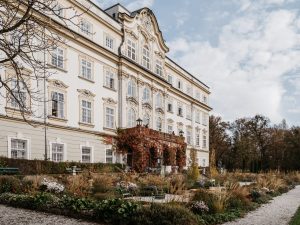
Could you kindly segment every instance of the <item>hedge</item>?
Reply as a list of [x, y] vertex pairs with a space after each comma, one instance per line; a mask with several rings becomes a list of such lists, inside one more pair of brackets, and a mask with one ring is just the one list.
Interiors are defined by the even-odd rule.
[[19, 168], [20, 174], [23, 175], [29, 175], [52, 174], [65, 174], [70, 173], [65, 169], [73, 167], [71, 166], [76, 166], [82, 170], [87, 170], [93, 172], [119, 172], [123, 165], [119, 164], [94, 163], [67, 162], [61, 162], [57, 163], [52, 161], [37, 160], [15, 159], [3, 157], [0, 157], [0, 167], [10, 167]]

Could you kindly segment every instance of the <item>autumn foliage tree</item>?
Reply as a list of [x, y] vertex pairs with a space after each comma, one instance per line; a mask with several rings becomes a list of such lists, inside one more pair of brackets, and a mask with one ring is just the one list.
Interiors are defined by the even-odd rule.
[[[265, 171], [270, 170], [300, 170], [300, 127], [293, 127], [288, 129], [285, 121], [277, 125], [271, 125], [270, 120], [266, 117], [262, 115], [257, 115], [251, 118], [240, 118], [231, 123], [223, 122], [220, 117], [210, 116], [210, 155], [216, 158], [211, 160], [211, 164], [217, 165], [221, 165], [230, 170], [240, 169], [246, 171], [257, 172], [261, 170]], [[221, 164], [217, 162], [222, 162]]]

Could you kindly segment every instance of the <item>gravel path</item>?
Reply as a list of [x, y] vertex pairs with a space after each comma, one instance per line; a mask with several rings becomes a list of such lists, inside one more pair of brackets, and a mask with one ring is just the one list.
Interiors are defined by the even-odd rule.
[[294, 214], [296, 213], [297, 209], [300, 205], [300, 186], [297, 186], [296, 188], [280, 196], [276, 197], [269, 203], [262, 206], [256, 210], [247, 214], [244, 218], [239, 219], [233, 222], [229, 222], [222, 225], [287, 225], [291, 219]]
[[9, 207], [2, 205], [0, 205], [0, 224], [3, 225], [78, 225], [96, 225], [95, 223], [91, 223], [66, 217], [57, 215], [50, 214], [28, 210], [16, 208]]

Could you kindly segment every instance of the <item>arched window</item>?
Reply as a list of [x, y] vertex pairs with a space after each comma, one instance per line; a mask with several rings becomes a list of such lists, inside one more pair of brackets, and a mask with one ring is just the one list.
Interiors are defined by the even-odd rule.
[[128, 86], [127, 95], [131, 97], [136, 97], [136, 85], [134, 81], [130, 80], [128, 83]]
[[130, 108], [127, 113], [127, 127], [134, 127], [136, 124], [136, 114], [134, 110], [135, 109]]
[[156, 130], [161, 131], [162, 131], [162, 120], [159, 116], [156, 121]]
[[143, 91], [143, 101], [146, 102], [150, 102], [150, 89], [147, 87], [145, 87]]
[[163, 102], [162, 101], [162, 97], [161, 93], [158, 93], [156, 96], [156, 107], [158, 108], [162, 108]]
[[143, 119], [143, 123], [144, 125], [148, 125], [149, 127], [150, 123], [150, 117], [148, 113], [146, 113], [145, 115], [144, 113]]
[[142, 64], [145, 68], [150, 69], [150, 52], [148, 46], [144, 46], [143, 49], [143, 51]]

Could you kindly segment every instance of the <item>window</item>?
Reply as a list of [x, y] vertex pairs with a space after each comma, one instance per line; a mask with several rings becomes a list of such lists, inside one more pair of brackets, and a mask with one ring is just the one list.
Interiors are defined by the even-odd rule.
[[51, 95], [51, 102], [52, 100], [51, 109], [51, 116], [59, 118], [64, 118], [64, 94], [57, 92], [52, 92]]
[[191, 145], [192, 142], [191, 138], [192, 140], [191, 130], [189, 129], [187, 129], [186, 136], [187, 144]]
[[114, 109], [112, 108], [106, 107], [106, 127], [109, 128], [114, 128], [114, 117], [115, 117], [114, 113]]
[[163, 75], [163, 69], [162, 62], [160, 60], [156, 60], [156, 74], [162, 77]]
[[191, 110], [190, 106], [187, 106], [186, 109], [186, 117], [189, 121], [190, 120], [192, 119]]
[[148, 113], [146, 113], [145, 115], [144, 113], [143, 119], [143, 123], [144, 125], [148, 125], [149, 127], [150, 123], [150, 117]]
[[169, 74], [168, 77], [168, 83], [172, 85], [173, 85], [173, 79], [172, 75]]
[[130, 80], [128, 83], [128, 89], [127, 93], [129, 97], [136, 97], [136, 85], [134, 81]]
[[156, 121], [156, 130], [160, 131], [161, 133], [162, 129], [162, 120], [159, 116]]
[[22, 106], [26, 107], [26, 92], [25, 83], [22, 81], [17, 81], [16, 79], [12, 79], [11, 84], [11, 88], [13, 95], [11, 95], [10, 100], [11, 107], [16, 108], [20, 108], [18, 107]]
[[51, 148], [52, 152], [52, 161], [57, 162], [62, 162], [64, 159], [64, 144], [53, 143]]
[[183, 117], [183, 109], [181, 104], [179, 102], [178, 105], [178, 110], [177, 115]]
[[207, 147], [207, 138], [206, 134], [203, 134], [203, 138], [202, 142], [203, 140], [202, 147], [204, 149], [208, 148]]
[[60, 48], [61, 47], [57, 47], [53, 49], [51, 56], [51, 64], [56, 67], [63, 69], [64, 67], [64, 49]]
[[107, 35], [106, 34], [105, 41], [105, 46], [113, 50], [114, 48], [114, 42], [113, 38]]
[[183, 86], [182, 82], [183, 81], [179, 80], [177, 82], [177, 88], [181, 90], [182, 90]]
[[82, 100], [82, 121], [83, 123], [87, 123], [91, 124], [92, 122], [92, 103], [88, 101], [84, 100]]
[[128, 111], [127, 116], [127, 127], [134, 127], [136, 124], [136, 114], [134, 110], [135, 109], [130, 108]]
[[203, 102], [206, 103], [207, 103], [207, 98], [204, 94], [203, 96]]
[[92, 34], [92, 24], [85, 20], [82, 20], [80, 23], [80, 31], [85, 34], [89, 36], [93, 35]]
[[144, 46], [143, 51], [142, 64], [145, 68], [150, 69], [150, 55], [149, 48], [146, 46]]
[[11, 158], [20, 159], [25, 159], [27, 158], [28, 144], [26, 140], [15, 139], [11, 139]]
[[106, 163], [113, 163], [113, 153], [112, 149], [106, 149]]
[[171, 102], [168, 103], [168, 109], [167, 107], [168, 112], [173, 112], [173, 106]]
[[163, 101], [161, 93], [158, 93], [156, 96], [156, 108], [162, 108], [163, 106]]
[[135, 61], [136, 59], [136, 45], [133, 41], [129, 40], [127, 40], [127, 56], [131, 59]]
[[200, 134], [198, 133], [196, 133], [196, 146], [200, 146]]
[[168, 133], [171, 134], [173, 133], [173, 126], [174, 125], [170, 124], [168, 126]]
[[200, 112], [197, 110], [196, 109], [195, 116], [195, 121], [196, 123], [200, 123]]
[[81, 59], [81, 75], [84, 79], [85, 78], [89, 80], [92, 80], [92, 62], [85, 59]]
[[82, 151], [81, 158], [81, 162], [84, 163], [92, 163], [92, 156], [91, 158], [92, 152], [92, 148], [90, 147], [82, 146], [81, 151]]
[[105, 87], [112, 89], [115, 89], [115, 86], [114, 73], [108, 70], [105, 72]]
[[143, 91], [143, 101], [146, 102], [150, 102], [150, 89], [147, 87], [145, 87]]

